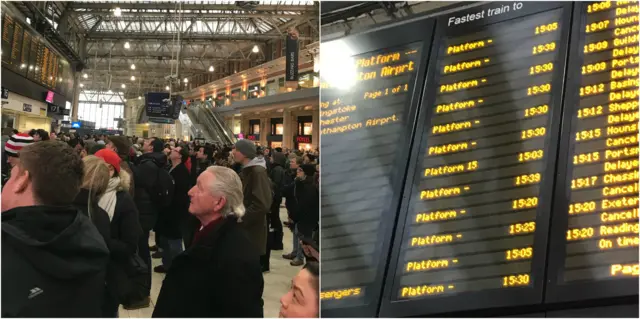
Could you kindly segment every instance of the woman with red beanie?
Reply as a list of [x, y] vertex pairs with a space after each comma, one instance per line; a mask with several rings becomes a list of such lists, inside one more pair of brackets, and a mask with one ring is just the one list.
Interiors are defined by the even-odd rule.
[[113, 279], [119, 283], [113, 286], [118, 290], [111, 293], [115, 297], [111, 304], [115, 312], [121, 303], [126, 306], [133, 300], [139, 300], [143, 293], [137, 291], [129, 280], [127, 274], [130, 258], [136, 254], [139, 238], [142, 234], [142, 229], [139, 220], [137, 208], [132, 198], [128, 193], [130, 186], [130, 175], [121, 168], [121, 159], [113, 150], [103, 149], [95, 153], [96, 157], [101, 158], [108, 165], [110, 177], [107, 189], [99, 198], [98, 205], [107, 212], [110, 220], [111, 240], [109, 246], [111, 253], [111, 260], [114, 264]]

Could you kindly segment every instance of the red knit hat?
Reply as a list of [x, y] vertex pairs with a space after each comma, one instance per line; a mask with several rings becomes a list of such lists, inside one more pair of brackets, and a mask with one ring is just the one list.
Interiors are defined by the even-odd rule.
[[119, 173], [120, 171], [120, 162], [121, 160], [117, 153], [111, 150], [107, 149], [102, 149], [97, 152], [94, 155], [98, 157], [103, 159], [107, 164], [109, 164], [114, 167], [115, 171]]

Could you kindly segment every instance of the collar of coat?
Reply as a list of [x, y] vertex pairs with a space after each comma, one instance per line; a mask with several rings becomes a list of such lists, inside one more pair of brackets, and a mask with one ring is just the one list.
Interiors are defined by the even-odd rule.
[[204, 260], [209, 260], [216, 246], [217, 241], [227, 232], [234, 227], [236, 227], [238, 222], [236, 217], [233, 215], [229, 215], [229, 216], [216, 223], [213, 229], [208, 232], [196, 243], [195, 243], [185, 251], [185, 254], [193, 258]]

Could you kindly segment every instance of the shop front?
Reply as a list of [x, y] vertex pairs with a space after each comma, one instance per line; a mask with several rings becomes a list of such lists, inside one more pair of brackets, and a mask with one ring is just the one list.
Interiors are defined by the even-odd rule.
[[33, 129], [43, 129], [47, 131], [51, 131], [51, 119], [47, 117], [48, 108], [46, 103], [23, 96], [13, 92], [5, 91], [7, 92], [3, 92], [2, 105], [2, 123], [3, 127], [11, 127], [20, 131], [27, 131]]
[[260, 140], [260, 121], [259, 119], [255, 119], [253, 120], [249, 120], [249, 133], [246, 137], [246, 139], [251, 140], [255, 142], [259, 142]]
[[298, 116], [298, 127], [297, 134], [294, 138], [294, 148], [304, 151], [312, 149], [312, 142], [313, 120], [312, 116]]
[[312, 148], [312, 136], [310, 135], [299, 135], [295, 137], [295, 148], [302, 151], [310, 151]]
[[270, 134], [267, 138], [268, 145], [273, 149], [278, 147], [282, 148], [283, 142], [284, 129], [283, 118], [271, 118], [270, 120], [271, 126], [270, 130]]

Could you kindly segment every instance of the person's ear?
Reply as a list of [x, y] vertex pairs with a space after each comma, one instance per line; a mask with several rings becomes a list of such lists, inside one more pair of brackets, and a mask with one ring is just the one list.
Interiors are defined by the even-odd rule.
[[226, 204], [226, 198], [222, 197], [221, 196], [217, 202], [214, 207], [214, 211], [220, 211]]
[[15, 168], [18, 172], [18, 173], [15, 178], [15, 182], [13, 184], [13, 192], [19, 194], [25, 192], [29, 185], [31, 181], [30, 180], [30, 174], [27, 170], [23, 170], [20, 168]]

